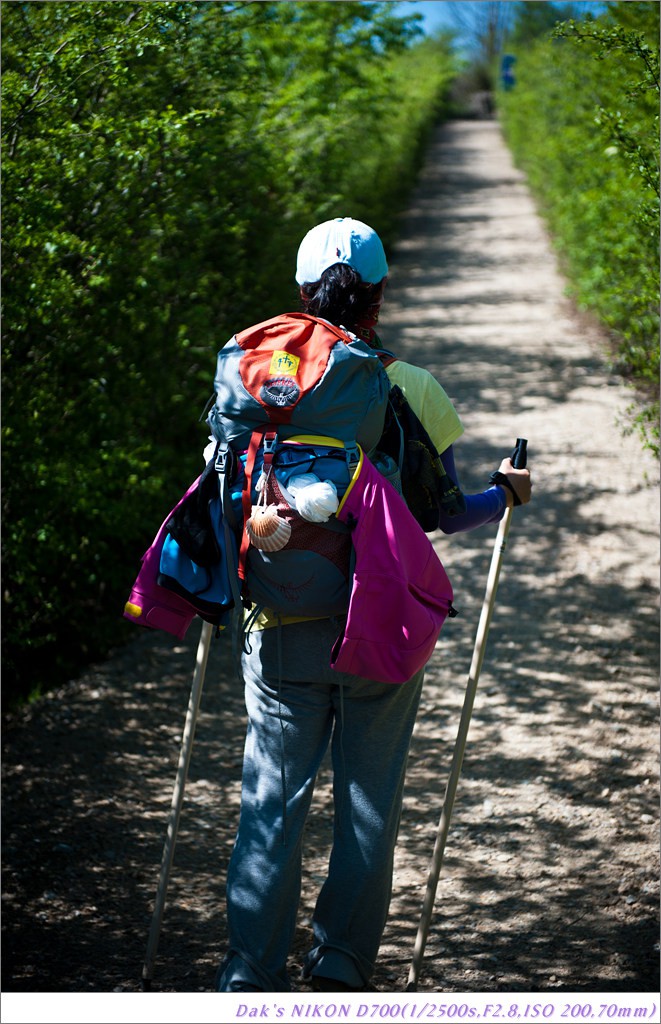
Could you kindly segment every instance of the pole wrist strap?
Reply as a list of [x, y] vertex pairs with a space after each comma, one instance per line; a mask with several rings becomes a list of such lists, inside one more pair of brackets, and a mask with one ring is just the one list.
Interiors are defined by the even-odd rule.
[[501, 485], [509, 489], [512, 494], [514, 499], [514, 505], [518, 506], [522, 504], [521, 500], [518, 495], [512, 484], [506, 475], [499, 471], [494, 471], [489, 478], [489, 482], [493, 485]]

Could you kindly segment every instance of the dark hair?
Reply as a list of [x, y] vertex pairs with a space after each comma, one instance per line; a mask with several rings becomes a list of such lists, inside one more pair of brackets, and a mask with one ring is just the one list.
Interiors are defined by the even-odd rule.
[[301, 295], [304, 312], [326, 319], [332, 323], [352, 330], [368, 315], [371, 307], [380, 300], [382, 289], [382, 282], [375, 284], [365, 283], [356, 270], [346, 264], [338, 263], [326, 269], [318, 282], [304, 284], [301, 289]]

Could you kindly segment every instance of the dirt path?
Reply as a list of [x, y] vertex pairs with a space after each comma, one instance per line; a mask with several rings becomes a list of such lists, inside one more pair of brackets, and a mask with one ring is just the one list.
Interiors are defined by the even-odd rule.
[[[419, 988], [437, 992], [658, 992], [658, 469], [634, 438], [623, 438], [617, 422], [631, 399], [600, 358], [597, 333], [572, 313], [551, 250], [521, 175], [513, 168], [495, 122], [455, 122], [437, 133], [396, 250], [383, 325], [384, 340], [435, 372], [455, 402], [467, 430], [456, 454], [466, 491], [477, 490], [520, 435], [529, 439], [535, 501], [514, 516]], [[195, 626], [184, 644], [148, 632], [81, 679], [4, 723], [3, 988], [4, 992], [138, 992], [198, 633]], [[154, 979], [154, 990], [183, 993], [210, 992], [224, 941], [223, 885], [238, 808], [243, 705], [226, 642], [213, 644]], [[430, 669], [412, 752], [397, 861], [392, 912], [375, 981], [381, 991], [404, 992], [496, 529], [485, 528], [463, 537], [438, 538], [438, 548], [453, 580], [460, 617], [447, 624]], [[315, 798], [293, 972], [307, 941], [309, 917], [324, 868], [329, 832], [329, 776], [324, 773]]]

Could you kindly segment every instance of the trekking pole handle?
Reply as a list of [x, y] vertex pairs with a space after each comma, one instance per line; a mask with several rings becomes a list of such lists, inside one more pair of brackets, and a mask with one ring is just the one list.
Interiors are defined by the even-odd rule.
[[526, 468], [527, 458], [527, 439], [523, 438], [517, 438], [516, 445], [511, 457], [512, 466], [516, 469], [522, 469]]

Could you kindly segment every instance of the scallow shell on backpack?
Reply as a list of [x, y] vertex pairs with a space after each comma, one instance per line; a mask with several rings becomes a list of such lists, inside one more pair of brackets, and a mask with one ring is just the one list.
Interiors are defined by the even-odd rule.
[[279, 517], [277, 509], [274, 505], [254, 505], [252, 509], [251, 517], [246, 524], [246, 531], [253, 545], [261, 550], [275, 552], [285, 547], [291, 535], [291, 526], [289, 522]]

